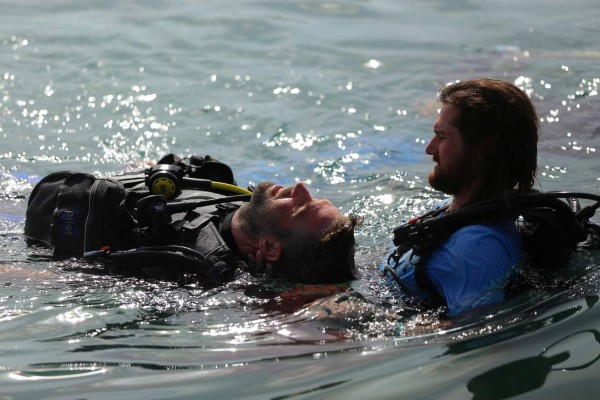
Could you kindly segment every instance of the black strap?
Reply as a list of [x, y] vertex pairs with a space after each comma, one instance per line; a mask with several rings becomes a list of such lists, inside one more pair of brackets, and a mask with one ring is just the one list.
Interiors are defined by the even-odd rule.
[[[398, 247], [388, 260], [389, 265], [393, 259], [397, 264], [402, 254], [410, 250], [420, 258], [415, 264], [415, 279], [419, 287], [436, 295], [439, 300], [444, 300], [432, 284], [425, 267], [427, 256], [458, 230], [469, 225], [491, 223], [509, 219], [515, 219], [520, 215], [535, 221], [542, 221], [547, 218], [552, 218], [551, 222], [545, 221], [553, 230], [553, 234], [557, 236], [556, 254], [560, 254], [561, 248], [572, 250], [592, 233], [600, 231], [589, 220], [600, 206], [600, 196], [577, 192], [519, 193], [508, 191], [497, 197], [472, 204], [457, 210], [440, 215], [440, 210], [435, 210], [398, 227], [394, 231], [394, 244]], [[582, 209], [574, 209], [559, 199], [567, 199], [570, 203], [579, 198], [596, 201], [595, 203]], [[399, 278], [394, 274], [395, 281], [404, 289]]]
[[[108, 251], [103, 254], [114, 265], [128, 269], [136, 268], [141, 271], [162, 268], [166, 269], [172, 275], [184, 273], [193, 273], [203, 281], [213, 283], [221, 283], [232, 279], [237, 268], [241, 265], [219, 234], [214, 224], [207, 219], [207, 223], [199, 229], [195, 249], [174, 244], [144, 247], [123, 251], [112, 252]], [[96, 258], [99, 254], [90, 254]]]

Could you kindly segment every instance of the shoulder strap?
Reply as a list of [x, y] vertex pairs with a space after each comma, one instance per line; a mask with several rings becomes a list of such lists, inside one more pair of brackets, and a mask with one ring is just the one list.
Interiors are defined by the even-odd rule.
[[172, 279], [183, 274], [193, 274], [203, 282], [211, 284], [219, 284], [232, 279], [235, 272], [243, 263], [234, 256], [219, 234], [214, 224], [209, 222], [199, 230], [196, 249], [178, 245], [162, 245], [143, 247], [122, 251], [111, 252], [107, 250], [83, 254], [88, 259], [104, 258], [112, 265], [130, 272], [135, 272], [139, 271], [153, 278], [159, 278]]
[[[141, 247], [123, 251], [112, 252], [108, 250], [86, 253], [88, 259], [102, 256], [115, 266], [131, 272], [139, 271], [153, 278], [172, 279], [183, 274], [192, 274], [205, 283], [218, 284], [232, 279], [236, 270], [245, 263], [234, 255], [221, 236], [213, 222], [227, 213], [231, 213], [237, 207], [229, 204], [232, 200], [225, 196], [213, 199], [178, 203], [172, 212], [178, 213], [175, 221], [170, 222], [167, 200], [158, 196], [142, 198], [140, 208], [147, 207], [154, 216], [141, 218], [147, 225], [141, 228], [139, 235]], [[201, 213], [188, 207], [214, 206], [216, 200], [220, 200], [215, 207], [210, 207]]]
[[196, 274], [203, 276], [209, 280], [221, 282], [232, 279], [237, 266], [237, 261], [219, 233], [213, 223], [208, 223], [199, 232], [196, 243], [196, 250], [205, 257], [201, 265], [196, 270]]
[[[421, 217], [412, 219], [394, 230], [394, 243], [397, 247], [388, 260], [388, 265], [394, 260], [397, 264], [402, 254], [412, 249], [420, 258], [415, 267], [415, 278], [419, 287], [436, 294], [438, 299], [442, 299], [430, 280], [425, 267], [427, 256], [457, 230], [470, 225], [485, 223], [521, 217], [526, 221], [534, 225], [533, 233], [521, 229], [526, 252], [534, 263], [540, 263], [540, 255], [544, 268], [561, 266], [565, 264], [566, 255], [592, 234], [598, 234], [600, 227], [589, 220], [600, 206], [600, 196], [586, 193], [571, 192], [525, 193], [505, 192], [499, 197], [476, 203], [461, 209], [441, 215], [430, 212]], [[582, 209], [577, 208], [579, 198], [596, 202]], [[552, 235], [552, 241], [547, 240]]]
[[[534, 193], [525, 193], [505, 192], [501, 196], [467, 206], [458, 210], [441, 215], [426, 215], [422, 217], [413, 219], [395, 229], [393, 241], [397, 248], [391, 259], [398, 260], [399, 256], [410, 249], [415, 249], [420, 256], [425, 255], [459, 229], [474, 224], [491, 223], [509, 219], [515, 220], [521, 216], [536, 223], [544, 222], [547, 226], [552, 226], [554, 234], [560, 238], [565, 248], [574, 249], [578, 243], [584, 241], [591, 226], [589, 220], [600, 205], [600, 196], [582, 193], [562, 192]], [[577, 212], [571, 209], [570, 205], [559, 199], [571, 199], [580, 198], [595, 200], [596, 203]], [[555, 223], [548, 224], [547, 218], [551, 218]]]

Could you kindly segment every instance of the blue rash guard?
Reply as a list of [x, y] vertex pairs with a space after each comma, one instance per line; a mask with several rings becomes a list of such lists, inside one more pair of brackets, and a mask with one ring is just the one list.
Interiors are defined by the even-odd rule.
[[[423, 265], [428, 278], [438, 293], [445, 301], [451, 316], [470, 309], [498, 302], [504, 300], [504, 288], [514, 267], [521, 261], [523, 254], [522, 239], [513, 219], [496, 223], [467, 226], [455, 232], [439, 247], [432, 251]], [[411, 296], [423, 299], [430, 298], [434, 293], [418, 286], [415, 275], [414, 260], [410, 260], [412, 250], [402, 255], [394, 270], [402, 282], [412, 293], [403, 293], [404, 300], [408, 300]], [[385, 279], [391, 286], [399, 287], [392, 275], [388, 272]], [[446, 203], [442, 202], [436, 208]]]

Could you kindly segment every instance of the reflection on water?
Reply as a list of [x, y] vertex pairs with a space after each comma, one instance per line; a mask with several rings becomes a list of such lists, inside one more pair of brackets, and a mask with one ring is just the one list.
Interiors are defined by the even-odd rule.
[[486, 371], [467, 382], [467, 387], [473, 395], [473, 400], [497, 400], [510, 398], [542, 387], [551, 371], [567, 371], [587, 368], [600, 359], [600, 333], [596, 330], [586, 330], [571, 334], [547, 346], [542, 353], [537, 356], [525, 358], [507, 363]]
[[[539, 159], [539, 182], [541, 189], [598, 192], [599, 106], [596, 0], [544, 2], [429, 2], [245, 1], [230, 7], [221, 2], [157, 1], [148, 3], [63, 1], [56, 4], [35, 1], [4, 3], [0, 19], [0, 382], [4, 396], [18, 398], [324, 398], [506, 398], [520, 394], [541, 399], [556, 394], [581, 398], [597, 387], [600, 262], [596, 251], [580, 251], [568, 270], [547, 280], [530, 279], [529, 286], [503, 304], [463, 320], [445, 321], [438, 313], [407, 309], [374, 273], [391, 248], [390, 233], [394, 226], [429, 208], [442, 197], [426, 185], [431, 161], [423, 154], [438, 107], [434, 92], [447, 81], [488, 75], [514, 82], [532, 96], [543, 125]], [[155, 159], [167, 152], [216, 156], [232, 166], [241, 184], [273, 179], [285, 184], [306, 180], [317, 195], [330, 198], [345, 211], [363, 215], [366, 222], [356, 236], [360, 278], [348, 286], [307, 286], [275, 281], [259, 274], [242, 274], [223, 287], [209, 288], [193, 282], [165, 282], [120, 275], [73, 259], [54, 260], [43, 247], [27, 247], [22, 234], [27, 197], [38, 178], [60, 168], [110, 175], [141, 166], [146, 159]]]
[[473, 400], [494, 400], [505, 399], [534, 390], [541, 387], [544, 383], [553, 366], [569, 358], [569, 353], [565, 351], [554, 356], [550, 357], [540, 356], [523, 359], [500, 366], [476, 377], [468, 382], [467, 387], [473, 395]]
[[[190, 390], [200, 381], [218, 391], [229, 386], [232, 375], [237, 378], [236, 390], [245, 391], [243, 383], [255, 379], [273, 380], [272, 397], [332, 393], [368, 393], [373, 383], [390, 379], [404, 381], [404, 387], [432, 395], [425, 383], [433, 370], [440, 386], [450, 385], [457, 377], [449, 372], [455, 363], [464, 372], [462, 390], [454, 383], [454, 391], [467, 391], [477, 398], [504, 398], [544, 388], [549, 374], [564, 371], [596, 370], [598, 333], [584, 325], [598, 320], [597, 263], [594, 251], [583, 251], [574, 258], [572, 267], [546, 283], [540, 280], [508, 302], [460, 321], [446, 321], [436, 311], [428, 314], [407, 308], [371, 273], [388, 251], [369, 252], [369, 246], [358, 247], [361, 278], [351, 285], [297, 285], [258, 274], [243, 273], [224, 287], [210, 288], [194, 282], [167, 282], [120, 275], [105, 269], [102, 265], [84, 264], [77, 259], [55, 260], [44, 247], [27, 247], [22, 235], [22, 218], [11, 222], [7, 217], [5, 238], [12, 238], [1, 251], [2, 259], [12, 263], [2, 265], [4, 288], [0, 302], [0, 338], [6, 382], [47, 382], [46, 388], [59, 388], [51, 382], [65, 382], [75, 392], [86, 393], [97, 382], [106, 382], [100, 392], [141, 393], [151, 380], [154, 388], [177, 381]], [[362, 200], [365, 209], [372, 209], [374, 218], [390, 203], [373, 196]], [[426, 192], [419, 198], [403, 199], [406, 208], [426, 208], [431, 199]], [[370, 223], [362, 232], [379, 246], [376, 224]], [[360, 361], [369, 374], [362, 376], [354, 365]], [[466, 360], [474, 357], [479, 367], [473, 371]], [[528, 379], [518, 377], [520, 372], [534, 368]], [[19, 215], [24, 204], [15, 203], [14, 215]], [[169, 373], [169, 379], [152, 375], [161, 372]], [[255, 387], [253, 393], [263, 393], [264, 388]], [[293, 385], [288, 376], [297, 377]]]
[[9, 373], [9, 377], [16, 380], [46, 380], [76, 378], [106, 373], [107, 369], [103, 368], [87, 367], [77, 366], [73, 366], [68, 369], [62, 368], [53, 369], [47, 368], [36, 370], [31, 369], [26, 371], [17, 371]]

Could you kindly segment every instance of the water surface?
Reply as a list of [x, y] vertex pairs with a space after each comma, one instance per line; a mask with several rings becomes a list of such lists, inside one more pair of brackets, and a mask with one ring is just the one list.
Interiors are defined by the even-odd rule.
[[[435, 90], [448, 81], [483, 76], [505, 79], [528, 91], [542, 118], [538, 179], [542, 190], [574, 190], [598, 193], [600, 130], [598, 115], [600, 12], [595, 1], [402, 1], [205, 1], [83, 2], [0, 1], [0, 212], [2, 287], [0, 294], [0, 387], [8, 398], [164, 399], [169, 398], [382, 398], [440, 399], [584, 398], [598, 389], [600, 345], [598, 299], [598, 252], [580, 252], [566, 272], [473, 319], [442, 325], [435, 315], [420, 315], [395, 321], [380, 310], [403, 315], [402, 307], [380, 283], [375, 272], [390, 248], [390, 230], [442, 198], [426, 185], [431, 162], [423, 152], [436, 114]], [[241, 185], [269, 179], [288, 185], [304, 180], [317, 195], [329, 197], [346, 212], [361, 214], [366, 222], [357, 235], [360, 278], [350, 286], [360, 304], [376, 304], [373, 314], [357, 312], [346, 319], [320, 320], [302, 303], [342, 289], [330, 287], [296, 287], [247, 273], [221, 288], [122, 277], [73, 260], [53, 261], [46, 249], [27, 247], [22, 234], [27, 196], [39, 178], [54, 170], [71, 169], [110, 175], [135, 168], [168, 152], [216, 156], [232, 166]]]

